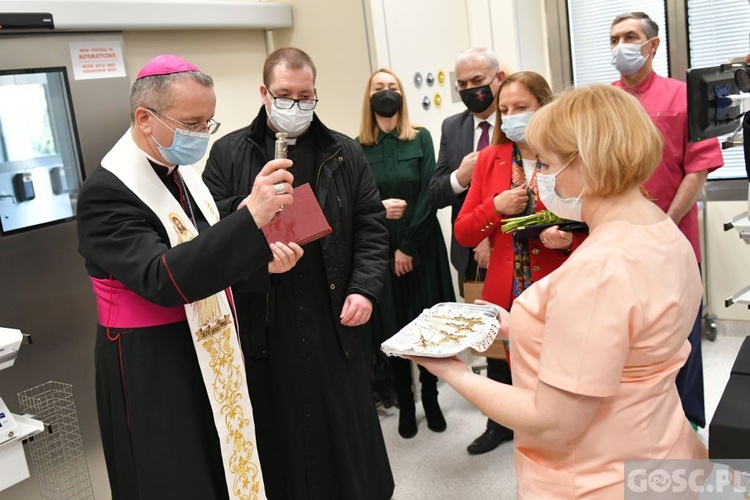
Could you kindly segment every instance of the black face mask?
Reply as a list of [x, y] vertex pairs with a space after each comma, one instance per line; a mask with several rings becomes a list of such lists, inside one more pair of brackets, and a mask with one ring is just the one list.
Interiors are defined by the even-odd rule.
[[488, 109], [495, 99], [489, 84], [484, 86], [463, 90], [459, 92], [463, 102], [472, 113], [481, 113]]
[[385, 89], [372, 94], [370, 98], [371, 107], [375, 113], [383, 117], [389, 118], [395, 115], [400, 110], [402, 103], [402, 96], [398, 92], [389, 89]]

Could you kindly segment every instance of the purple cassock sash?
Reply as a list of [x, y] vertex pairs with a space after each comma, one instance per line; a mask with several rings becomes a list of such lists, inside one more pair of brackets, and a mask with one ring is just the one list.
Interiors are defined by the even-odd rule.
[[168, 324], [186, 321], [186, 314], [184, 306], [166, 307], [160, 306], [145, 299], [126, 287], [119, 281], [112, 279], [101, 279], [91, 277], [92, 286], [96, 296], [98, 319], [100, 325], [111, 328], [141, 328]]

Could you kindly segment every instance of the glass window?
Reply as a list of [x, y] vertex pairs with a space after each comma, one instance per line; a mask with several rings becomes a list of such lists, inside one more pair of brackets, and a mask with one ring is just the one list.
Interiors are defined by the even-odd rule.
[[[690, 53], [689, 58], [691, 68], [715, 67], [735, 57], [744, 57], [748, 52], [748, 30], [750, 30], [750, 4], [745, 0], [687, 0], [688, 33]], [[723, 151], [724, 166], [709, 174], [709, 179], [723, 179], [746, 178], [743, 149], [738, 146]], [[723, 142], [724, 137], [718, 139]]]
[[7, 70], [0, 71], [0, 233], [4, 235], [35, 227], [73, 219], [75, 214], [75, 202], [82, 179], [82, 162], [75, 129], [75, 122], [68, 89], [65, 68], [45, 68], [41, 69]]

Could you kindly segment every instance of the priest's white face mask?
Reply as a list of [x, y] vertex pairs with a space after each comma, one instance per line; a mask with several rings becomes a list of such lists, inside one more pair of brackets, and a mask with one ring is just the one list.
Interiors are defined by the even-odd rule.
[[274, 127], [279, 131], [287, 134], [291, 138], [301, 135], [309, 126], [313, 117], [313, 110], [301, 110], [295, 107], [288, 109], [280, 109], [271, 104], [271, 109], [269, 114], [269, 118]]
[[266, 97], [266, 110], [271, 124], [280, 132], [284, 132], [291, 138], [297, 137], [303, 133], [308, 129], [313, 118], [313, 111], [317, 103], [317, 98], [311, 98], [295, 99], [283, 97], [276, 97], [267, 88]]

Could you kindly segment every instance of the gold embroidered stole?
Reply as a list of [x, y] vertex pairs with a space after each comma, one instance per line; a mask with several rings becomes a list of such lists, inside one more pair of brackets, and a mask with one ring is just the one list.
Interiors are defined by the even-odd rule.
[[[232, 499], [262, 500], [266, 498], [256, 444], [254, 420], [248, 390], [244, 360], [229, 301], [230, 297], [224, 290], [212, 296], [185, 305], [186, 314], [206, 390], [210, 401], [219, 438], [227, 486]], [[102, 167], [114, 174], [159, 217], [169, 236], [171, 247], [197, 237], [197, 230], [178, 202], [155, 173], [146, 156], [137, 146], [129, 129], [102, 161]], [[192, 166], [188, 165], [180, 167], [179, 172], [205, 218], [212, 225], [218, 222], [218, 211], [210, 193]]]

